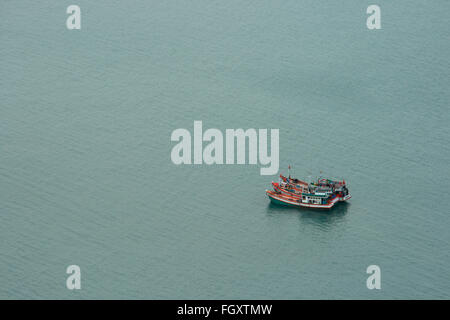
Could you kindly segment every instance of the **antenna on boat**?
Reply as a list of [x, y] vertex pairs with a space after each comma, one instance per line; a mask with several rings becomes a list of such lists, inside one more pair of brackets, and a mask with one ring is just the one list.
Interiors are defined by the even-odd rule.
[[312, 182], [311, 172], [308, 170], [307, 173], [309, 174], [308, 177], [308, 184]]
[[291, 169], [291, 165], [288, 165], [288, 166], [289, 180], [291, 177], [290, 171]]

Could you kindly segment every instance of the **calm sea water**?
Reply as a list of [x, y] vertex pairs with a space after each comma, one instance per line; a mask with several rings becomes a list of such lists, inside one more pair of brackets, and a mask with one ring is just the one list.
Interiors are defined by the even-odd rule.
[[[253, 298], [257, 299], [340, 298], [374, 299], [385, 298], [450, 298], [450, 217], [448, 208], [450, 183], [449, 48], [448, 1], [377, 1], [381, 8], [382, 30], [371, 31], [366, 28], [366, 7], [373, 3], [357, 1], [190, 1], [183, 4], [177, 1], [79, 1], [83, 29], [71, 32], [65, 28], [66, 8], [71, 2], [1, 1], [0, 11], [0, 298], [48, 299], [129, 298]], [[204, 128], [280, 128], [280, 171], [286, 174], [290, 163], [297, 178], [323, 173], [347, 179], [353, 199], [328, 212], [284, 208], [270, 204], [264, 192], [277, 176], [260, 176], [258, 166], [174, 166], [170, 159], [170, 133], [177, 128], [193, 129], [193, 120], [202, 120]], [[66, 266], [73, 264], [81, 266], [82, 291], [66, 290]], [[366, 267], [372, 264], [381, 266], [382, 290], [366, 289]]]

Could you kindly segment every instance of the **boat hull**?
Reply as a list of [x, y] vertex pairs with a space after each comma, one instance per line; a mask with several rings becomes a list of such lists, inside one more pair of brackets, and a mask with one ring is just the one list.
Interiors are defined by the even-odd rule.
[[[272, 182], [272, 185], [276, 193], [281, 193], [282, 195], [290, 197], [295, 199], [298, 200], [301, 198], [301, 194], [295, 193], [296, 192], [301, 192], [296, 189], [295, 192], [290, 191], [283, 187], [278, 183], [276, 182]], [[351, 197], [351, 195], [349, 194], [343, 197], [337, 195], [338, 201], [346, 201], [350, 199]]]
[[286, 201], [278, 199], [269, 195], [271, 202], [277, 205], [287, 206], [292, 207], [298, 207], [298, 204], [292, 203], [290, 203]]
[[333, 207], [336, 203], [340, 201], [340, 197], [336, 197], [332, 199], [326, 204], [317, 204], [303, 203], [298, 200], [300, 199], [296, 199], [271, 190], [266, 190], [267, 195], [273, 203], [287, 206], [300, 207], [308, 208], [323, 209], [329, 209]]

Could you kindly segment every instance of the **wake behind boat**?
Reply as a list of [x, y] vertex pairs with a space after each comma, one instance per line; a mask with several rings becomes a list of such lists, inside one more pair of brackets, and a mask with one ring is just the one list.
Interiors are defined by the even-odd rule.
[[345, 180], [342, 181], [320, 178], [316, 182], [308, 183], [304, 181], [280, 175], [280, 181], [277, 183], [272, 181], [273, 190], [266, 190], [266, 193], [272, 202], [277, 204], [300, 207], [329, 209], [333, 207], [337, 202], [350, 200], [351, 196], [347, 187]]

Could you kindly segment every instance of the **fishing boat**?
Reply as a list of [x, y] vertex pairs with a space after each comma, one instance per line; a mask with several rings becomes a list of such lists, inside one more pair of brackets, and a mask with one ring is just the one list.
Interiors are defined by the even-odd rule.
[[272, 181], [273, 190], [266, 190], [266, 193], [273, 203], [291, 206], [328, 209], [333, 207], [338, 201], [348, 201], [351, 197], [344, 179], [343, 181], [320, 178], [314, 182], [308, 183], [304, 181], [280, 175], [280, 181], [277, 183]]
[[302, 180], [301, 180], [294, 178], [286, 177], [281, 174], [280, 175], [280, 182], [282, 182], [287, 183], [300, 190], [308, 186], [308, 183]]

